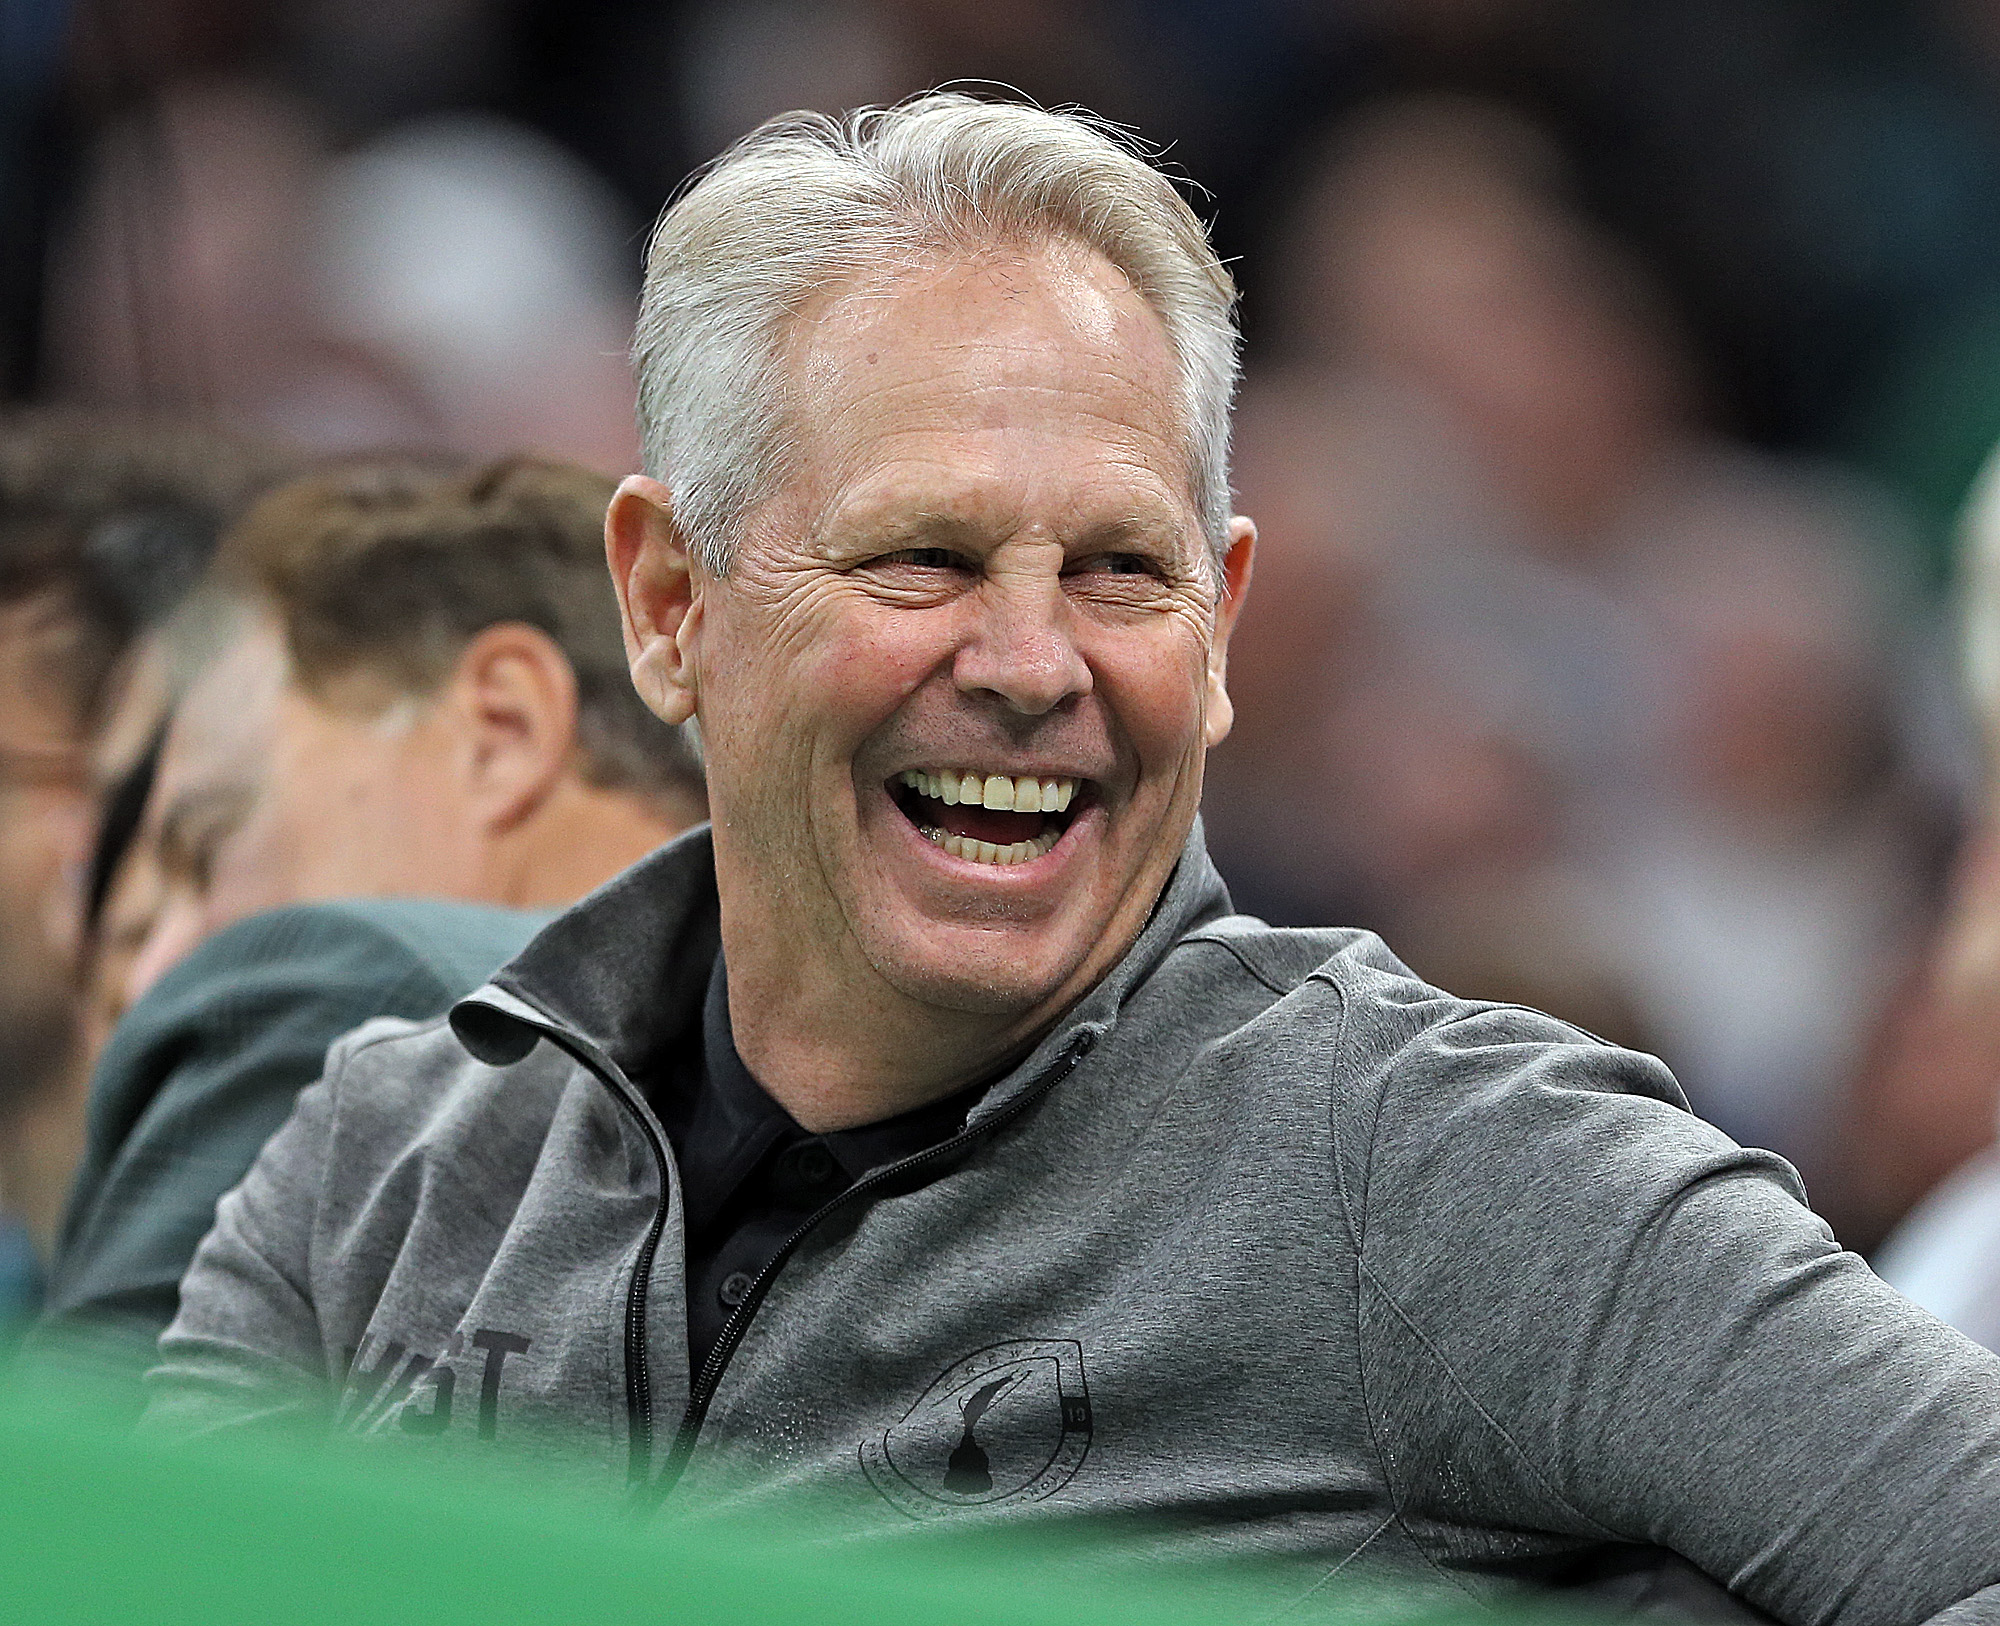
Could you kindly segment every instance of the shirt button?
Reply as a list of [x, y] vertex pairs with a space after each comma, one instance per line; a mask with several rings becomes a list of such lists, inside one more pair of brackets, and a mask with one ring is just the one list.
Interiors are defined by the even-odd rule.
[[755, 1278], [751, 1273], [739, 1270], [730, 1273], [723, 1279], [718, 1290], [718, 1299], [724, 1308], [732, 1310], [738, 1307], [747, 1296], [755, 1282]]
[[808, 1143], [800, 1147], [796, 1154], [795, 1168], [799, 1177], [809, 1185], [816, 1186], [824, 1184], [835, 1172], [834, 1159], [822, 1145]]

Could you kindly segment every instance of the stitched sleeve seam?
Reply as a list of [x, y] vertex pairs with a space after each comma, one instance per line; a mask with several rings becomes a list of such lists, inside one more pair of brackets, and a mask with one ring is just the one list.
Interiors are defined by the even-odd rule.
[[1432, 1340], [1406, 1311], [1394, 1293], [1364, 1259], [1357, 1262], [1357, 1280], [1364, 1275], [1408, 1332], [1440, 1368], [1453, 1387], [1487, 1427], [1503, 1440], [1542, 1492], [1598, 1534], [1609, 1540], [1630, 1539], [1579, 1509], [1549, 1478], [1532, 1456], [1477, 1397]]
[[[1461, 1590], [1469, 1590], [1461, 1579], [1444, 1570], [1408, 1522], [1397, 1483], [1384, 1450], [1369, 1381], [1369, 1358], [1365, 1340], [1361, 1282], [1364, 1268], [1361, 1250], [1365, 1227], [1347, 1183], [1339, 1115], [1340, 1073], [1350, 1007], [1345, 991], [1334, 977], [1317, 970], [1305, 980], [1318, 980], [1330, 990], [1338, 1006], [1332, 1049], [1333, 1069], [1329, 1079], [1328, 1121], [1331, 1140], [1335, 1188], [1355, 1261], [1352, 1309], [1362, 1414], [1376, 1466], [1376, 1472], [1389, 1503], [1391, 1520], [1431, 1570]], [[1367, 1160], [1373, 1157], [1372, 1124]]]

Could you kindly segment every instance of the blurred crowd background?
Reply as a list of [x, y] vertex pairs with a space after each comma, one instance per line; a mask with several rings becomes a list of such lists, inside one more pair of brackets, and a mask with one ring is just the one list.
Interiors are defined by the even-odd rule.
[[841, 108], [971, 79], [1098, 111], [1165, 152], [1239, 275], [1248, 348], [1236, 454], [1241, 506], [1262, 524], [1257, 586], [1232, 659], [1240, 726], [1211, 764], [1209, 834], [1241, 905], [1281, 923], [1359, 923], [1454, 992], [1530, 1002], [1668, 1058], [1705, 1116], [1794, 1160], [1845, 1241], [1868, 1249], [1944, 1174], [1990, 1141], [2000, 1084], [2000, 839], [1987, 835], [1988, 727], [1964, 654], [1985, 578], [1965, 562], [2000, 424], [2000, 0], [69, 0], [0, 0], [0, 538], [0, 1206], [46, 1236], [74, 1153], [80, 1068], [115, 1009], [89, 1005], [128, 922], [91, 859], [107, 821], [135, 819], [127, 651], [198, 573], [218, 531], [268, 482], [315, 459], [386, 446], [562, 456], [614, 475], [636, 466], [625, 348], [646, 225], [692, 167], [775, 111]]

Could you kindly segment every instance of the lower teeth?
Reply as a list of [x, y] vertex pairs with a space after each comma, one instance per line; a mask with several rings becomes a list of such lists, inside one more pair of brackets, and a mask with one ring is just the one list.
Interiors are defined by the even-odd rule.
[[1006, 866], [1029, 861], [1049, 852], [1060, 838], [1061, 831], [1050, 829], [1033, 839], [1003, 846], [947, 832], [935, 827], [921, 827], [921, 833], [951, 856], [976, 862]]

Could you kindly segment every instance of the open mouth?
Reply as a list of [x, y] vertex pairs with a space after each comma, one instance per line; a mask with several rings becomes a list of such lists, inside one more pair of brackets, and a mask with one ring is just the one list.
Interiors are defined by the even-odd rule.
[[1078, 797], [1087, 793], [1087, 780], [915, 769], [901, 772], [889, 782], [889, 793], [899, 809], [923, 836], [952, 856], [975, 862], [1005, 866], [1031, 861], [1052, 851], [1078, 812]]

